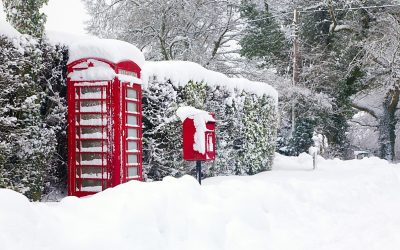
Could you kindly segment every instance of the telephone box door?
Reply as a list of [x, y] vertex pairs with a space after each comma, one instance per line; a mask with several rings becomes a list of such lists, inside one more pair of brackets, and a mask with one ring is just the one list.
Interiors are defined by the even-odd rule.
[[[75, 154], [71, 154], [73, 159], [69, 159], [72, 166], [69, 191], [73, 195], [81, 196], [101, 191], [111, 186], [112, 171], [111, 166], [111, 156], [107, 152], [111, 152], [112, 138], [112, 109], [110, 109], [111, 101], [111, 82], [86, 82], [84, 83], [76, 82], [72, 84], [73, 90], [70, 92], [69, 101], [73, 101], [76, 105], [71, 105], [69, 109], [69, 120], [72, 124], [69, 128], [75, 132], [70, 134], [75, 134], [75, 140], [69, 140], [76, 143], [68, 149], [75, 148]], [[72, 109], [71, 106], [76, 108]]]
[[122, 143], [123, 147], [122, 154], [123, 178], [123, 182], [134, 180], [142, 180], [142, 118], [141, 109], [142, 111], [141, 102], [141, 86], [137, 84], [133, 84], [123, 83], [122, 96], [122, 125], [123, 135], [122, 137], [123, 141]]

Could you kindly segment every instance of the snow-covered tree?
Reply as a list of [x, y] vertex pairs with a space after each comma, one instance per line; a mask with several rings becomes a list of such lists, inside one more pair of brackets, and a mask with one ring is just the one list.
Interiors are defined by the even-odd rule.
[[147, 60], [185, 60], [192, 61], [221, 72], [231, 72], [232, 64], [226, 65], [227, 57], [231, 63], [237, 59], [237, 49], [236, 42], [240, 34], [238, 31], [240, 22], [237, 8], [238, 0], [219, 1], [215, 0], [177, 0], [173, 1], [155, 0], [140, 0], [136, 1], [122, 0], [103, 1], [91, 0], [84, 0], [89, 14], [91, 17], [87, 25], [87, 30], [91, 33], [104, 38], [117, 38], [134, 44], [144, 51]]
[[240, 9], [242, 17], [249, 21], [245, 30], [245, 34], [240, 41], [242, 55], [249, 58], [259, 58], [265, 66], [274, 67], [282, 70], [288, 66], [289, 62], [289, 41], [287, 41], [281, 28], [278, 23], [270, 12], [269, 5], [265, 0], [263, 6], [259, 6], [253, 1], [242, 1]]
[[39, 10], [44, 6], [42, 5], [48, 4], [48, 0], [2, 0], [4, 5], [7, 19], [19, 32], [24, 34], [28, 34], [35, 37], [41, 38], [44, 33], [44, 25], [46, 21], [46, 15]]
[[0, 164], [0, 186], [10, 188], [23, 193], [32, 200], [39, 200], [44, 192], [50, 191], [63, 177], [63, 173], [60, 173], [60, 166], [65, 167], [65, 160], [62, 156], [65, 152], [65, 148], [60, 147], [65, 140], [65, 117], [66, 111], [65, 104], [65, 72], [66, 54], [64, 48], [54, 47], [29, 36], [22, 36], [12, 42], [5, 37], [0, 37], [0, 86], [2, 90], [0, 94]]
[[[387, 4], [392, 1], [325, 0], [299, 1], [244, 1], [247, 18], [253, 21], [247, 25], [247, 34], [242, 41], [247, 45], [243, 47], [245, 56], [258, 58], [268, 65], [277, 68], [278, 72], [286, 74], [291, 66], [290, 50], [285, 52], [285, 44], [291, 45], [294, 33], [292, 22], [294, 16], [290, 13], [295, 9], [299, 10], [298, 32], [301, 75], [295, 86], [287, 84], [277, 86], [280, 91], [283, 126], [281, 130], [280, 142], [283, 150], [288, 150], [291, 133], [286, 132], [290, 125], [300, 121], [306, 117], [312, 119], [316, 130], [326, 136], [330, 144], [328, 155], [349, 158], [350, 145], [347, 137], [348, 127], [347, 121], [351, 118], [354, 113], [351, 97], [364, 87], [359, 82], [364, 72], [363, 68], [357, 64], [359, 56], [363, 54], [363, 45], [368, 43], [369, 28], [376, 12], [381, 13], [383, 9], [367, 10], [360, 7]], [[299, 117], [292, 122], [290, 117]], [[266, 44], [272, 44], [269, 46], [262, 46]], [[259, 39], [263, 36], [264, 40]]]
[[375, 20], [371, 25], [367, 42], [365, 42], [364, 47], [365, 53], [362, 59], [361, 64], [366, 74], [363, 79], [365, 89], [354, 96], [353, 105], [356, 108], [367, 113], [376, 119], [378, 125], [379, 139], [379, 147], [380, 157], [384, 158], [388, 160], [393, 160], [395, 156], [395, 141], [396, 139], [395, 130], [397, 122], [397, 108], [399, 103], [400, 93], [400, 81], [399, 77], [400, 73], [400, 59], [398, 52], [400, 45], [400, 16], [394, 12], [388, 11], [385, 13], [376, 13]]

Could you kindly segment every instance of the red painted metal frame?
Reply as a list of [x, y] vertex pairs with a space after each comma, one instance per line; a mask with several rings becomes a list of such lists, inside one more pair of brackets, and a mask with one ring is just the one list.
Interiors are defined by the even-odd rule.
[[[143, 181], [143, 171], [142, 154], [143, 150], [142, 145], [142, 96], [141, 84], [122, 83], [122, 99], [121, 97], [122, 103], [122, 120], [121, 118], [122, 124], [122, 143], [121, 148], [122, 152], [122, 182], [126, 182], [132, 180], [138, 180]], [[125, 61], [118, 64], [118, 74], [122, 70], [136, 73], [136, 77], [139, 78], [141, 77], [140, 69], [137, 64], [130, 61]], [[133, 178], [128, 177], [128, 155], [133, 154], [137, 155], [137, 176]], [[128, 139], [128, 128], [137, 128], [137, 139]], [[138, 149], [136, 152], [128, 152], [128, 141], [134, 141], [137, 143]], [[132, 115], [136, 117], [137, 125], [127, 125], [127, 115]], [[136, 100], [127, 98], [127, 93], [128, 89], [132, 89], [136, 91], [137, 95]], [[127, 111], [127, 106], [129, 102], [136, 103], [137, 105], [137, 112], [131, 112]]]
[[[99, 79], [95, 81], [81, 80], [83, 81], [72, 81], [68, 77], [67, 82], [68, 112], [68, 195], [73, 195], [79, 197], [96, 193], [95, 191], [81, 191], [81, 182], [84, 180], [99, 180], [103, 190], [109, 187], [113, 187], [130, 180], [143, 180], [142, 159], [142, 105], [141, 101], [142, 93], [140, 84], [132, 84], [125, 82], [120, 82], [117, 77], [112, 81], [108, 81], [106, 88], [106, 97], [104, 98], [103, 86], [101, 89], [101, 99], [92, 98], [83, 100], [100, 101], [100, 112], [84, 112], [80, 111], [81, 105], [81, 98], [76, 99], [76, 90], [82, 82], [89, 83], [96, 85], [100, 82], [107, 82], [103, 79]], [[127, 152], [127, 141], [132, 139], [127, 139], [128, 127], [126, 119], [128, 102], [133, 102], [137, 104], [137, 113], [134, 114], [137, 118], [137, 127], [138, 138], [134, 139], [137, 143], [138, 150], [133, 154], [136, 154], [138, 159], [137, 170], [138, 175], [134, 178], [128, 178], [127, 157], [132, 152]], [[83, 164], [77, 165], [77, 155], [86, 154], [101, 154], [101, 178], [85, 178], [80, 175]], [[131, 61], [124, 61], [116, 64], [100, 58], [83, 58], [68, 65], [68, 73], [86, 68], [73, 68], [78, 64], [85, 62], [92, 59], [109, 64], [117, 74], [122, 72], [134, 72], [140, 79], [140, 69], [137, 64]], [[86, 138], [83, 140], [96, 140], [101, 141], [101, 152], [82, 152], [81, 135], [82, 127], [92, 128], [101, 127], [102, 138]], [[76, 125], [76, 116], [82, 114], [96, 114], [101, 115], [101, 125]], [[127, 90], [131, 88], [137, 91], [137, 100], [133, 101], [126, 98]], [[97, 86], [83, 86], [90, 88], [101, 88]], [[106, 116], [107, 124], [103, 124], [104, 116]], [[107, 147], [107, 152], [103, 151], [105, 143]], [[104, 101], [106, 106], [106, 113], [103, 109]], [[78, 113], [76, 110], [76, 104], [78, 101]], [[106, 165], [104, 165], [104, 157], [106, 157]], [[104, 171], [108, 173], [105, 178]], [[77, 136], [77, 129], [79, 129], [79, 133]], [[103, 137], [106, 131], [106, 138]], [[77, 145], [79, 150], [76, 151]]]
[[[127, 178], [123, 181], [136, 180], [143, 180], [142, 165], [142, 115], [141, 113], [142, 105], [140, 101], [142, 96], [140, 85], [135, 84], [132, 86], [124, 85], [124, 105], [123, 120], [124, 142], [123, 149], [127, 156], [123, 159], [124, 161], [124, 176]], [[136, 100], [126, 98], [128, 89], [136, 90], [137, 96]], [[129, 167], [137, 167], [137, 177], [129, 177], [128, 172]], [[129, 165], [127, 160], [129, 155], [137, 155], [137, 163], [135, 164]], [[129, 125], [127, 122], [127, 117], [128, 115], [136, 117], [137, 125]], [[128, 142], [134, 142], [137, 146], [137, 151], [128, 151]], [[137, 132], [136, 137], [128, 137], [128, 129], [130, 128], [136, 129]], [[136, 112], [131, 112], [127, 110], [128, 106], [128, 103], [132, 103], [136, 104]]]

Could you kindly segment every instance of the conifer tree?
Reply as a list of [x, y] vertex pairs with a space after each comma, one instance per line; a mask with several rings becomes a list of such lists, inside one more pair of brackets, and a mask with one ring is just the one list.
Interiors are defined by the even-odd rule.
[[66, 148], [59, 148], [59, 142], [65, 140], [65, 116], [66, 112], [65, 105], [65, 72], [66, 54], [64, 48], [56, 48], [43, 42], [39, 42], [31, 37], [24, 37], [11, 43], [6, 37], [0, 37], [0, 86], [2, 90], [0, 94], [0, 149], [0, 186], [10, 188], [23, 193], [32, 200], [40, 200], [43, 194], [59, 183], [61, 175], [56, 169], [66, 161], [62, 156]]
[[43, 37], [44, 32], [44, 27], [46, 20], [46, 15], [40, 12], [40, 10], [44, 5], [48, 3], [48, 0], [3, 0], [3, 6], [4, 4], [7, 19], [19, 32], [23, 34], [27, 34], [39, 38]]
[[292, 138], [290, 138], [289, 143], [289, 149], [288, 151], [290, 155], [294, 155], [296, 156], [304, 152], [308, 152], [308, 150], [312, 145], [313, 147], [313, 140], [312, 140], [314, 129], [314, 122], [313, 120], [308, 118], [302, 117], [297, 121], [294, 133]]
[[[206, 176], [227, 175], [233, 175], [233, 168], [235, 160], [235, 155], [233, 146], [234, 136], [231, 130], [235, 127], [231, 124], [235, 122], [233, 107], [235, 105], [232, 103], [234, 98], [230, 92], [219, 86], [207, 86], [205, 106], [205, 110], [214, 113], [217, 121], [216, 126], [216, 148], [216, 158], [214, 162], [205, 165], [209, 168], [205, 172]], [[223, 103], [220, 102], [224, 99]]]
[[145, 88], [143, 94], [143, 122], [144, 132], [143, 136], [144, 140], [144, 167], [148, 178], [156, 180], [159, 180], [168, 175], [175, 176], [179, 176], [184, 172], [183, 167], [183, 163], [181, 157], [181, 140], [180, 131], [181, 127], [177, 117], [174, 115], [177, 108], [177, 91], [169, 81], [157, 81]]
[[240, 41], [241, 49], [241, 55], [250, 58], [257, 58], [262, 60], [266, 66], [286, 66], [289, 60], [288, 53], [289, 48], [288, 44], [280, 27], [269, 12], [269, 6], [266, 0], [264, 2], [263, 9], [258, 8], [254, 1], [244, 0], [241, 5], [240, 12], [242, 17], [250, 21], [246, 27], [245, 34]]

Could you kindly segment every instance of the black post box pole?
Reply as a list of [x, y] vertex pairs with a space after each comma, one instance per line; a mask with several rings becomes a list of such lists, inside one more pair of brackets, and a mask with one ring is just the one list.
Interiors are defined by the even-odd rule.
[[196, 162], [197, 178], [200, 185], [201, 185], [201, 161], [197, 160], [199, 161], [196, 161]]

